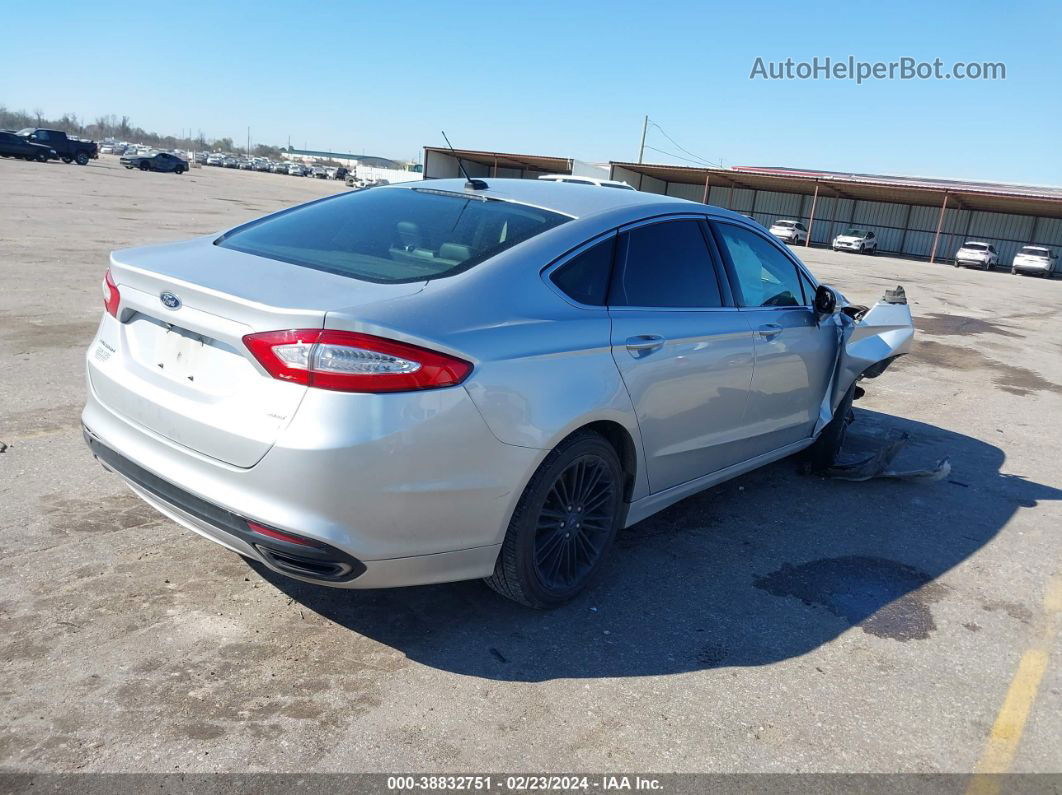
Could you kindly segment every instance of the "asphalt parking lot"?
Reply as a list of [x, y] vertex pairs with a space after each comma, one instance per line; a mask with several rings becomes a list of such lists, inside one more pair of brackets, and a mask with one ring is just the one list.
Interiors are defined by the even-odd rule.
[[1004, 766], [1023, 772], [1062, 771], [1062, 639], [1059, 634], [1062, 501], [1062, 280], [1046, 281], [896, 259], [801, 249], [812, 270], [859, 303], [872, 303], [888, 287], [904, 284], [920, 331], [914, 352], [866, 387], [852, 432], [855, 447], [900, 428], [912, 436], [900, 463], [926, 466], [947, 455], [954, 469], [944, 483], [842, 482], [804, 475], [795, 461], [782, 461], [685, 501], [623, 533], [604, 578], [587, 596], [553, 612], [533, 612], [508, 603], [477, 582], [378, 592], [323, 590], [278, 578], [159, 516], [92, 460], [81, 439], [82, 357], [101, 314], [100, 282], [110, 249], [209, 233], [287, 205], [345, 189], [342, 183], [208, 168], [177, 176], [124, 170], [107, 155], [85, 167], [0, 161], [0, 443], [0, 661], [0, 768], [11, 771], [675, 771], [962, 772]]

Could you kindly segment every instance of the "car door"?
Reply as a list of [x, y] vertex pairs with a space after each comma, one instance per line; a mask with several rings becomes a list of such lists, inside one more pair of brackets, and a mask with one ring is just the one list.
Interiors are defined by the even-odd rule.
[[743, 424], [753, 370], [753, 339], [746, 317], [735, 308], [704, 217], [663, 218], [620, 229], [609, 295], [612, 353], [637, 413], [650, 490], [658, 492], [729, 466], [747, 457]]
[[835, 365], [838, 341], [836, 328], [830, 324], [821, 324], [813, 308], [815, 283], [791, 255], [766, 236], [747, 226], [724, 222], [712, 222], [713, 227], [741, 313], [748, 321], [754, 333], [755, 369], [746, 418], [753, 455], [764, 454], [807, 438], [812, 434], [822, 400]]

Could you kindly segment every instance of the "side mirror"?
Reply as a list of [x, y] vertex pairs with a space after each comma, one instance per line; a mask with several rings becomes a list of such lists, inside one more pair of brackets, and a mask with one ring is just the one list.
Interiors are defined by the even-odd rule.
[[826, 285], [819, 285], [816, 291], [814, 302], [814, 307], [816, 312], [823, 315], [831, 315], [836, 311], [837, 305], [837, 298], [834, 290]]

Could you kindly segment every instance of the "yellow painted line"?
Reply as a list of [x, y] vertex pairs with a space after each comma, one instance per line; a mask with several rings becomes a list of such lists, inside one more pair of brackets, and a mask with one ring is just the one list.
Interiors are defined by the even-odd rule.
[[1040, 683], [1048, 665], [1051, 647], [1058, 630], [1058, 618], [1062, 610], [1062, 576], [1056, 574], [1048, 582], [1043, 603], [1044, 610], [1032, 643], [1022, 656], [974, 772], [974, 776], [967, 790], [968, 795], [994, 795], [1000, 791], [1002, 781], [999, 776], [1009, 771], [1017, 752], [1028, 717], [1035, 702]]

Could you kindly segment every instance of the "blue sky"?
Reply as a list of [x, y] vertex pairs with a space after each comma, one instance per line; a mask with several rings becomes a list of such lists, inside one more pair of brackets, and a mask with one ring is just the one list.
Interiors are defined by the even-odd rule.
[[[562, 155], [588, 160], [636, 160], [643, 113], [650, 114], [687, 151], [729, 165], [777, 165], [1062, 185], [1062, 102], [1062, 15], [1057, 2], [853, 3], [564, 2], [356, 3], [205, 3], [198, 0], [162, 5], [57, 0], [49, 6], [54, 23], [40, 24], [38, 3], [9, 3], [0, 37], [0, 103], [15, 109], [41, 108], [48, 116], [125, 114], [145, 129], [175, 133], [188, 128], [243, 141], [250, 125], [253, 141], [375, 154], [411, 158], [425, 145], [440, 144], [443, 128], [457, 147]], [[1003, 61], [1008, 69], [1005, 81], [881, 81], [862, 84], [835, 80], [770, 82], [748, 79], [754, 61], [851, 56], [864, 61], [891, 61], [907, 55], [924, 61]], [[659, 149], [682, 154], [653, 127], [647, 143]], [[646, 161], [681, 162], [650, 149]]]

